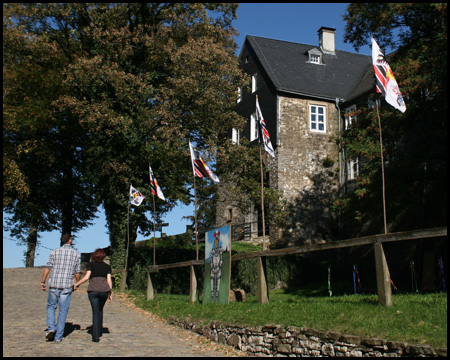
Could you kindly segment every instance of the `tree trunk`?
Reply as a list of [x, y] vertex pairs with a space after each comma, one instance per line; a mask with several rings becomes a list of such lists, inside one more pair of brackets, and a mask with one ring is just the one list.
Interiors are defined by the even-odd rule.
[[62, 184], [62, 188], [63, 190], [61, 195], [62, 197], [61, 211], [62, 219], [62, 234], [68, 233], [68, 234], [72, 235], [73, 221], [73, 211], [74, 193], [73, 191], [74, 181], [72, 173], [74, 160], [72, 139], [70, 134], [67, 141], [70, 145], [68, 149], [63, 149], [64, 164]]
[[111, 247], [111, 265], [114, 270], [124, 268], [127, 242], [127, 218], [126, 207], [121, 206], [109, 201], [104, 201], [104, 206]]
[[34, 267], [35, 254], [37, 242], [37, 229], [33, 224], [30, 228], [29, 234], [27, 240], [27, 250], [25, 258], [25, 266], [28, 267]]
[[72, 193], [68, 188], [62, 196], [63, 197], [62, 204], [62, 234], [69, 233], [67, 234], [72, 234], [73, 220], [73, 198]]

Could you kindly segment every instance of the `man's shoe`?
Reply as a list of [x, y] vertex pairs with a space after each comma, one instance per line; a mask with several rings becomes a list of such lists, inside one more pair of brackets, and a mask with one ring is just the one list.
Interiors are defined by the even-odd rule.
[[63, 338], [59, 339], [55, 339], [54, 341], [57, 343], [59, 343], [63, 341]]
[[51, 331], [47, 331], [46, 334], [46, 338], [48, 341], [52, 341], [54, 340], [55, 332], [56, 334], [55, 330], [49, 330]]

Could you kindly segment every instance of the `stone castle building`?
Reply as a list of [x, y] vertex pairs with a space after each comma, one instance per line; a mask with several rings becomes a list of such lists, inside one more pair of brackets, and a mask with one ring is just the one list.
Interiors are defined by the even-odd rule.
[[[270, 242], [291, 245], [296, 245], [334, 240], [339, 232], [339, 218], [331, 210], [332, 203], [358, 173], [358, 160], [345, 159], [339, 148], [339, 133], [352, 121], [353, 100], [374, 89], [371, 57], [335, 49], [335, 29], [321, 27], [318, 32], [319, 36], [318, 45], [308, 45], [252, 36], [247, 36], [239, 58], [243, 71], [252, 77], [251, 92], [241, 92], [236, 108], [238, 113], [249, 120], [242, 132], [233, 129], [233, 141], [238, 142], [243, 136], [252, 141], [257, 141], [256, 126], [256, 95], [275, 151], [275, 158], [267, 157], [270, 176], [266, 184], [281, 191], [290, 211], [286, 224], [283, 228], [271, 228], [265, 233], [270, 235]], [[252, 204], [248, 214], [242, 214], [225, 202], [219, 201], [216, 217], [216, 226], [229, 224], [244, 231], [249, 238], [261, 235], [262, 225], [260, 209]], [[346, 111], [349, 117], [340, 117]]]

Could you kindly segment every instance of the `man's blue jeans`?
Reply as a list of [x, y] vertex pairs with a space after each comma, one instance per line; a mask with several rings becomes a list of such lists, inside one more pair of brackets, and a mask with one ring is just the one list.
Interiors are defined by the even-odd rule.
[[[62, 289], [53, 288], [49, 288], [49, 291], [47, 303], [47, 331], [56, 330], [55, 336], [55, 340], [61, 340], [63, 337], [65, 325], [66, 318], [69, 310], [72, 292], [74, 288], [70, 288]], [[55, 327], [55, 313], [59, 303], [59, 313], [57, 322]]]

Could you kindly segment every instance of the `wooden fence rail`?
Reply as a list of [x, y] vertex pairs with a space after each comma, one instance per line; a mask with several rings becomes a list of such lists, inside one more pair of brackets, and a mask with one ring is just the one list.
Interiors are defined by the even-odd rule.
[[112, 270], [111, 274], [113, 275], [119, 273], [123, 273], [125, 270], [125, 268], [121, 269], [115, 270]]
[[[401, 232], [387, 234], [373, 235], [364, 237], [311, 245], [293, 247], [273, 250], [259, 251], [233, 255], [232, 257], [232, 261], [236, 261], [260, 257], [279, 256], [292, 255], [316, 251], [329, 250], [341, 248], [373, 244], [378, 243], [408, 240], [429, 238], [434, 237], [447, 236], [447, 227], [440, 227], [438, 228], [434, 228]], [[156, 266], [158, 270], [169, 269], [194, 265], [204, 265], [204, 259], [159, 265]], [[154, 270], [154, 266], [150, 266], [149, 269]]]
[[[262, 258], [272, 256], [279, 256], [292, 255], [317, 251], [329, 250], [349, 247], [367, 245], [374, 245], [377, 277], [377, 282], [379, 302], [384, 305], [392, 305], [390, 283], [390, 276], [383, 250], [382, 243], [447, 236], [447, 227], [432, 228], [384, 234], [374, 235], [363, 237], [317, 244], [279, 249], [253, 252], [233, 255], [230, 261], [236, 261], [248, 259], [257, 258], [258, 274], [258, 298], [261, 303], [268, 302], [267, 289], [267, 285], [263, 269], [263, 265]], [[204, 265], [204, 259], [174, 263], [151, 266], [148, 269], [148, 282], [147, 299], [153, 299], [154, 297], [150, 274], [160, 270], [191, 266], [191, 301], [195, 303], [196, 285], [195, 273], [192, 266], [199, 265]], [[127, 272], [123, 269], [113, 271], [113, 273]]]

